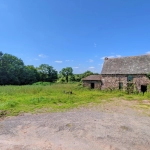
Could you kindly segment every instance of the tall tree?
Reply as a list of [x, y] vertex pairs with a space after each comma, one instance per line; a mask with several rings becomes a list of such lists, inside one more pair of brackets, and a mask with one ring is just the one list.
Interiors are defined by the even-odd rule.
[[39, 78], [39, 73], [38, 73], [36, 68], [32, 65], [27, 65], [29, 66], [25, 66], [25, 71], [24, 69], [25, 73], [25, 75], [26, 81], [25, 79], [25, 84], [31, 84], [36, 82], [39, 81], [40, 77]]
[[47, 65], [49, 64], [41, 64], [37, 69], [40, 75], [41, 81], [46, 81], [51, 82], [56, 80], [57, 78], [57, 71], [52, 68], [54, 67]]
[[23, 80], [22, 81], [23, 77], [22, 74], [23, 76], [24, 66], [25, 68], [23, 61], [20, 59], [19, 59], [15, 56], [9, 54], [5, 54], [1, 56], [1, 64], [0, 79], [1, 79], [0, 82], [1, 85], [12, 84], [17, 84], [15, 85], [22, 84]]
[[68, 83], [68, 79], [70, 75], [71, 77], [73, 74], [73, 69], [70, 67], [66, 67], [68, 68], [63, 68], [60, 72], [60, 74], [66, 78], [66, 82]]
[[82, 78], [84, 78], [90, 75], [93, 75], [93, 72], [92, 72], [88, 70], [89, 71], [87, 71], [82, 74]]
[[54, 67], [51, 66], [49, 66], [47, 67], [48, 73], [47, 81], [52, 82], [56, 80], [57, 78], [57, 71], [52, 68]]

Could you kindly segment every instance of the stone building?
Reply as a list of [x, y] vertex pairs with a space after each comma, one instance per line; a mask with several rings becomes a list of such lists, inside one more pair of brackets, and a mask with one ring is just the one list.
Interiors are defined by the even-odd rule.
[[83, 86], [88, 87], [92, 89], [97, 88], [95, 89], [100, 89], [102, 84], [102, 80], [101, 75], [89, 75], [91, 76], [87, 76], [87, 77], [82, 79], [83, 83]]
[[[95, 86], [96, 85], [100, 83], [102, 85], [99, 85], [98, 88], [103, 89], [127, 89], [131, 88], [131, 90], [135, 90], [141, 92], [139, 91], [147, 90], [147, 85], [150, 84], [150, 80], [146, 77], [146, 74], [150, 73], [150, 55], [143, 55], [139, 56], [126, 57], [114, 58], [105, 58], [103, 66], [101, 73], [101, 75], [99, 75], [99, 79], [101, 80], [92, 80], [92, 76], [91, 75], [90, 80], [85, 81], [86, 77], [83, 81], [83, 85], [87, 85], [89, 83], [92, 88], [93, 84], [92, 86], [93, 83], [96, 89], [97, 86]], [[95, 76], [94, 78], [96, 79], [97, 77]]]

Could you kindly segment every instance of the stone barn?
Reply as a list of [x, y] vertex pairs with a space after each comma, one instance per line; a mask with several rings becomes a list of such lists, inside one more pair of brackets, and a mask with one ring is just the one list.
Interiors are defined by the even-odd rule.
[[102, 83], [103, 81], [102, 89], [108, 89], [110, 88], [115, 89], [113, 88], [122, 89], [126, 89], [130, 87], [133, 87], [133, 90], [141, 91], [142, 90], [147, 89], [147, 85], [150, 84], [150, 80], [146, 77], [146, 74], [150, 73], [150, 55], [144, 55], [140, 56], [127, 57], [113, 58], [105, 58], [101, 74], [102, 76]]
[[91, 76], [84, 78], [83, 83], [84, 86], [87, 86], [93, 88], [93, 84], [94, 84], [94, 88], [107, 89], [121, 89], [125, 90], [131, 88], [131, 91], [135, 90], [139, 92], [142, 91], [147, 91], [147, 87], [149, 83], [150, 85], [150, 81], [146, 76], [149, 72], [150, 74], [150, 55], [142, 55], [140, 56], [125, 57], [115, 58], [105, 58], [103, 66], [101, 73], [101, 75]]
[[88, 87], [92, 89], [97, 88], [95, 89], [100, 89], [102, 84], [102, 82], [101, 84], [102, 80], [101, 75], [91, 75], [87, 77], [82, 79], [83, 83], [83, 86]]

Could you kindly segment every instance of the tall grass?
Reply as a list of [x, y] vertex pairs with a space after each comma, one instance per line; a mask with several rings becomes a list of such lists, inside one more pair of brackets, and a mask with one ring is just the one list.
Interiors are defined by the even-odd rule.
[[[135, 94], [129, 95], [122, 91], [108, 91], [92, 90], [87, 88], [83, 88], [82, 86], [77, 83], [71, 84], [49, 84], [43, 83], [45, 84], [38, 84], [22, 86], [0, 86], [0, 112], [6, 111], [8, 116], [9, 115], [16, 115], [20, 113], [31, 112], [37, 112], [38, 110], [43, 111], [59, 111], [63, 110], [77, 107], [90, 104], [91, 103], [95, 104], [100, 103], [104, 100], [108, 101], [114, 98], [120, 99], [133, 100], [138, 100], [140, 101], [144, 99], [150, 99], [150, 93], [146, 93], [144, 96], [141, 94]], [[69, 94], [70, 91], [72, 91], [72, 94]]]

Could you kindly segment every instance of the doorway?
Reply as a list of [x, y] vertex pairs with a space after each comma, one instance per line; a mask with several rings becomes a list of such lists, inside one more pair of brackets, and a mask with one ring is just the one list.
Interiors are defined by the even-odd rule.
[[95, 85], [94, 83], [91, 83], [91, 89], [94, 89]]
[[145, 85], [141, 85], [141, 92], [143, 92], [143, 95], [147, 90], [147, 86]]
[[119, 89], [122, 90], [123, 88], [123, 82], [119, 82]]

